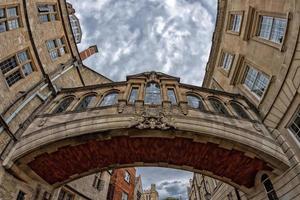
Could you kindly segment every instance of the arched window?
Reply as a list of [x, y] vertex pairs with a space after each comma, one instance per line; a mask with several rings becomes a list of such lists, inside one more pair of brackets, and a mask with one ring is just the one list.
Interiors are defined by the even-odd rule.
[[278, 199], [277, 195], [275, 191], [272, 183], [268, 176], [269, 175], [263, 174], [261, 178], [261, 181], [264, 186], [265, 189], [269, 200], [278, 200]]
[[248, 115], [242, 106], [236, 102], [230, 102], [230, 104], [231, 106], [238, 115], [240, 117], [246, 119], [250, 119], [249, 115]]
[[160, 86], [156, 83], [148, 83], [145, 91], [145, 104], [161, 104], [161, 93]]
[[205, 109], [203, 101], [198, 97], [194, 95], [187, 95], [187, 97], [188, 105], [193, 108], [198, 109], [202, 111], [206, 110]]
[[228, 111], [227, 110], [224, 106], [222, 102], [217, 99], [213, 98], [210, 98], [209, 101], [215, 111], [216, 112], [223, 115], [229, 115]]
[[60, 103], [53, 112], [54, 113], [60, 113], [66, 111], [67, 109], [74, 99], [74, 97], [68, 97], [66, 98], [60, 102]]
[[106, 106], [110, 106], [116, 104], [118, 100], [118, 93], [116, 92], [112, 92], [108, 94], [103, 98], [103, 99], [100, 105], [100, 107]]
[[87, 97], [86, 95], [76, 108], [75, 110], [77, 111], [81, 111], [87, 109], [91, 103], [95, 100], [96, 96], [94, 95], [88, 95]]

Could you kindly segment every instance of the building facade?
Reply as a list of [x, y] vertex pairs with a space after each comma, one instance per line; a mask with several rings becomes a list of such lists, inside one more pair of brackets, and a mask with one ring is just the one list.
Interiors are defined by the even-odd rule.
[[143, 191], [142, 180], [142, 178], [140, 174], [137, 178], [136, 176], [135, 184], [134, 193], [134, 200], [143, 200], [142, 195]]
[[[300, 124], [299, 119], [300, 89], [300, 44], [299, 35], [300, 17], [299, 13], [300, 9], [300, 2], [293, 0], [282, 1], [270, 0], [256, 0], [250, 1], [228, 0], [218, 0], [218, 12], [212, 47], [206, 70], [203, 86], [223, 91], [238, 93], [244, 95], [257, 109], [261, 117], [261, 121], [265, 124], [272, 135], [281, 146], [288, 157], [291, 164], [290, 169], [286, 171], [283, 175], [275, 179], [266, 175], [259, 180], [263, 185], [268, 186], [272, 182], [273, 187], [268, 188], [261, 187], [259, 191], [252, 195], [254, 199], [297, 199], [299, 196], [299, 168], [300, 142], [299, 131]], [[223, 185], [219, 190], [225, 190], [226, 186]], [[232, 187], [228, 187], [228, 191], [232, 191]]]
[[[74, 87], [88, 85], [91, 76], [100, 83], [110, 82], [110, 80], [88, 68], [82, 65], [73, 34], [68, 13], [67, 3], [63, 0], [52, 0], [44, 1], [32, 0], [28, 1], [18, 0], [0, 1], [0, 95], [0, 138], [1, 166], [4, 157], [7, 153], [8, 149], [18, 140], [20, 132], [26, 128], [43, 104], [56, 95], [60, 88], [67, 86]], [[93, 184], [88, 184], [90, 191], [86, 188], [82, 191], [74, 186], [81, 182], [92, 182], [94, 179], [94, 175], [92, 175], [71, 183], [57, 190], [70, 192], [70, 198], [67, 194], [59, 197], [44, 191], [37, 185], [25, 181], [21, 178], [16, 178], [0, 167], [0, 176], [1, 182], [6, 182], [5, 186], [1, 183], [0, 192], [0, 199], [36, 199], [40, 198], [47, 199], [75, 199], [89, 199], [89, 193], [94, 190]], [[108, 178], [106, 174], [104, 178], [106, 182]], [[108, 182], [104, 188], [108, 186]]]
[[188, 199], [191, 200], [202, 200], [211, 199], [242, 200], [247, 200], [247, 199], [246, 195], [242, 192], [231, 186], [221, 181], [219, 181], [213, 178], [200, 174], [194, 173], [193, 177], [190, 181], [190, 184], [188, 188]]
[[107, 200], [133, 200], [134, 198], [135, 185], [136, 173], [136, 169], [134, 168], [123, 168], [119, 169], [113, 169], [112, 174], [107, 197]]
[[144, 190], [142, 196], [144, 200], [159, 200], [159, 195], [156, 189], [156, 185], [155, 184], [151, 184], [151, 185], [150, 189]]

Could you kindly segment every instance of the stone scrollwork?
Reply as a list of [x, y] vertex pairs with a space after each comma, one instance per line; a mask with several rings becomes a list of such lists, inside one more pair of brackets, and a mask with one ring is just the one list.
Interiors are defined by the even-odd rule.
[[166, 130], [174, 127], [173, 123], [171, 118], [167, 116], [162, 112], [154, 113], [156, 112], [144, 112], [140, 115], [137, 115], [134, 120], [136, 122], [134, 122], [132, 127], [135, 127], [139, 129], [157, 129]]

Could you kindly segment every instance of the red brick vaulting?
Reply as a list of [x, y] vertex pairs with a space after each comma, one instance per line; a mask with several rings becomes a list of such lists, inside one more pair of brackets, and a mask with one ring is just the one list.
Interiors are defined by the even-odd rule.
[[191, 141], [193, 140], [182, 138], [169, 139], [163, 138], [135, 138], [134, 137], [115, 137], [110, 140], [99, 141], [95, 140], [90, 140], [83, 144], [75, 146], [66, 146], [53, 153], [40, 155], [28, 164], [31, 168], [35, 172], [46, 181], [51, 184], [65, 181], [71, 176], [75, 174], [80, 174], [96, 168], [103, 168], [113, 164], [131, 164], [135, 162], [154, 163], [162, 162], [180, 166], [183, 165], [194, 167], [196, 169], [210, 171], [219, 176], [228, 178], [239, 185], [243, 185], [249, 188], [254, 187], [255, 177], [258, 171], [263, 170], [271, 170], [264, 161], [257, 159], [253, 159], [245, 156], [244, 153], [236, 150], [229, 150], [221, 148], [214, 144], [210, 143], [204, 144]]

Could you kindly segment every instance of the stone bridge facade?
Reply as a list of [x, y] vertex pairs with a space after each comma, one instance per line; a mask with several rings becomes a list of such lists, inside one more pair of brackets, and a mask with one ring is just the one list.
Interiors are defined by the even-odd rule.
[[278, 176], [288, 169], [290, 164], [287, 158], [261, 121], [255, 107], [242, 96], [180, 83], [179, 78], [156, 72], [148, 72], [127, 77], [127, 81], [66, 89], [62, 89], [55, 98], [48, 102], [22, 135], [20, 139], [7, 156], [3, 164], [5, 168], [14, 172], [22, 179], [32, 179], [51, 187], [56, 187], [75, 179], [97, 171], [116, 167], [131, 166], [159, 166], [177, 168], [202, 173], [230, 184], [247, 193], [253, 192], [260, 179], [261, 173], [266, 173], [272, 176]]

